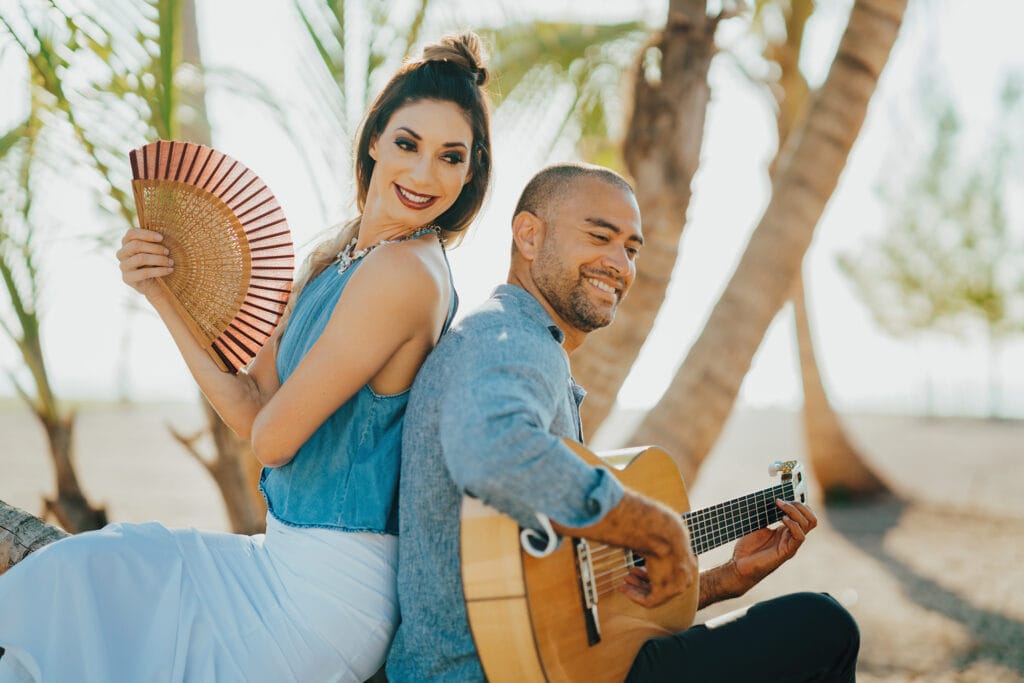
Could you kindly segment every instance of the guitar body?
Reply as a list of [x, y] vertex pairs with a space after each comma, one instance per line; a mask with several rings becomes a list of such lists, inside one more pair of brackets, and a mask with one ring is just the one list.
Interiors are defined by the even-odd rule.
[[[700, 592], [696, 581], [690, 590], [658, 608], [648, 609], [637, 605], [616, 589], [626, 572], [630, 551], [592, 543], [587, 546], [597, 595], [596, 610], [587, 610], [581, 584], [581, 564], [574, 539], [564, 539], [559, 549], [541, 559], [522, 552], [518, 526], [513, 520], [469, 497], [463, 503], [461, 548], [463, 583], [471, 630], [489, 682], [576, 681], [619, 683], [625, 678], [641, 645], [650, 638], [682, 631], [692, 623]], [[660, 501], [681, 514], [690, 508], [684, 485], [674, 461], [662, 449], [647, 448], [622, 470], [609, 469], [626, 487]], [[578, 444], [567, 442], [588, 464], [604, 466], [602, 461]], [[594, 637], [595, 623], [600, 635]]]

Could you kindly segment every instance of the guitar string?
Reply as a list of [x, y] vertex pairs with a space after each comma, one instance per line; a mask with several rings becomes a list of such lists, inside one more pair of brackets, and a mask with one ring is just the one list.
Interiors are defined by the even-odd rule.
[[624, 562], [614, 569], [604, 573], [604, 575], [599, 579], [594, 580], [596, 585], [607, 584], [625, 576], [630, 574], [630, 569], [638, 566], [634, 563]]
[[619, 590], [620, 586], [626, 585], [625, 582], [620, 582], [618, 583], [610, 584], [597, 589], [597, 597], [600, 598], [606, 596]]
[[[770, 524], [784, 516], [773, 502], [781, 496], [775, 495], [781, 491], [783, 500], [793, 500], [791, 487], [789, 483], [705, 509], [683, 514], [684, 520], [706, 525], [710, 521], [716, 521], [725, 512], [737, 513], [741, 503], [744, 509], [745, 517], [738, 521], [710, 530], [720, 543], [714, 543], [713, 547]], [[626, 559], [626, 550], [619, 547], [600, 544], [591, 548], [591, 564], [608, 565], [608, 560], [615, 560], [615, 555], [621, 555], [611, 568], [594, 574], [594, 587], [598, 597], [605, 596], [624, 585], [624, 579], [631, 574], [630, 569], [639, 564], [640, 558]], [[726, 537], [741, 531], [745, 532], [731, 538]], [[749, 506], [752, 501], [757, 507], [751, 511]], [[699, 543], [694, 542], [694, 550], [698, 551]], [[771, 494], [771, 500], [767, 498], [765, 494]], [[763, 516], [764, 524], [760, 523]], [[707, 529], [697, 531], [707, 532]]]
[[625, 583], [623, 580], [631, 574], [630, 569], [638, 565], [635, 563], [629, 563], [624, 561], [620, 567], [614, 570], [610, 570], [602, 573], [601, 577], [595, 581], [595, 588], [598, 596], [605, 595], [617, 589]]
[[[738, 512], [741, 504], [744, 508], [745, 517], [736, 522], [727, 524], [720, 528], [712, 530], [720, 543], [715, 543], [712, 547], [731, 541], [754, 530], [762, 528], [782, 518], [783, 514], [773, 502], [780, 497], [775, 495], [782, 488], [783, 500], [793, 500], [791, 484], [788, 483], [738, 499], [683, 515], [685, 521], [707, 522], [711, 519], [700, 519], [701, 516], [709, 517], [706, 513], [714, 511], [719, 516], [725, 511], [724, 507], [735, 508], [727, 512]], [[627, 561], [624, 548], [600, 544], [591, 548], [591, 564], [608, 564], [608, 560], [614, 560], [616, 555], [622, 555], [611, 568], [594, 574], [594, 584], [596, 592], [599, 597], [616, 590], [625, 583], [620, 581], [630, 575], [630, 569], [638, 565], [640, 561], [637, 557]], [[753, 510], [748, 509], [751, 502], [758, 506]], [[700, 552], [696, 546], [702, 545], [693, 541], [695, 552]], [[765, 494], [772, 494], [770, 501]], [[763, 517], [765, 524], [760, 523]], [[734, 536], [738, 531], [743, 532]]]
[[[754, 501], [760, 505], [753, 510], [749, 510], [749, 500], [737, 499], [748, 509], [744, 510], [746, 516], [740, 520], [717, 527], [713, 525], [710, 529], [706, 528], [708, 522], [713, 521], [709, 516], [700, 514], [714, 508], [708, 508], [683, 515], [693, 536], [696, 537], [692, 542], [693, 549], [698, 553], [706, 551], [779, 520], [783, 515], [774, 504], [774, 499]], [[621, 547], [597, 544], [591, 547], [591, 558], [596, 559], [604, 559], [622, 551]], [[706, 538], [713, 542], [705, 548], [706, 543], [701, 543]], [[759, 493], [775, 493], [774, 488]], [[760, 524], [763, 517], [766, 523]]]

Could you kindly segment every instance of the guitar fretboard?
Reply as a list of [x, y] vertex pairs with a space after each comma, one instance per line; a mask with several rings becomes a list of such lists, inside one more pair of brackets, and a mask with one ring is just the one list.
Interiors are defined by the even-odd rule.
[[766, 527], [782, 518], [784, 513], [775, 505], [775, 500], [794, 501], [794, 491], [792, 481], [709, 507], [684, 513], [683, 518], [690, 532], [692, 550], [696, 555], [728, 543], [756, 530]]

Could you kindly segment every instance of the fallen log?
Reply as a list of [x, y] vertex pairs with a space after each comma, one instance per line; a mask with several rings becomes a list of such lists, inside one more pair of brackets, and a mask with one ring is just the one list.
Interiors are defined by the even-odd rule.
[[36, 550], [55, 541], [70, 535], [56, 526], [48, 524], [32, 514], [8, 504], [0, 500], [0, 574]]

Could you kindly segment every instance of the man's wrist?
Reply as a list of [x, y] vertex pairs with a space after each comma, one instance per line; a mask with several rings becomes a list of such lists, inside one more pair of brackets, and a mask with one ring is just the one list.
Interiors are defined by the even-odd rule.
[[701, 573], [700, 578], [700, 589], [698, 610], [723, 600], [743, 596], [753, 585], [741, 576], [736, 566], [735, 560], [731, 559], [726, 563]]

